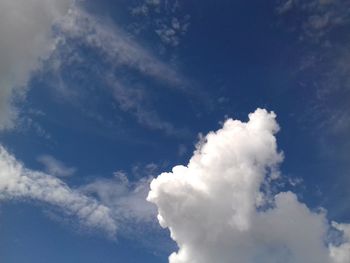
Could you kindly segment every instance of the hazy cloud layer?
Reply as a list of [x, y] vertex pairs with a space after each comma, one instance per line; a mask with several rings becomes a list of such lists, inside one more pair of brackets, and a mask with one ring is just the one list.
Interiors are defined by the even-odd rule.
[[67, 11], [71, 0], [13, 0], [9, 1], [5, 0], [0, 0], [0, 35], [1, 39], [0, 46], [0, 130], [9, 129], [15, 125], [14, 121], [18, 114], [18, 110], [14, 105], [14, 101], [25, 94], [24, 86], [28, 80], [31, 71], [38, 67], [39, 59], [46, 55], [52, 49], [54, 44], [51, 35], [51, 28], [54, 22], [61, 18]]
[[225, 122], [222, 129], [208, 134], [199, 144], [187, 166], [175, 166], [171, 172], [162, 174], [152, 181], [148, 200], [156, 204], [158, 208], [158, 219], [162, 227], [169, 228], [172, 237], [178, 244], [180, 250], [169, 257], [169, 263], [196, 263], [229, 262], [252, 263], [256, 262], [267, 263], [279, 262], [300, 263], [312, 263], [349, 262], [350, 258], [348, 225], [333, 225], [339, 232], [344, 234], [343, 241], [337, 239], [338, 245], [332, 245], [327, 239], [327, 233], [330, 228], [324, 213], [312, 211], [298, 200], [293, 192], [283, 192], [271, 197], [261, 190], [262, 184], [273, 184], [274, 179], [278, 177], [278, 165], [284, 157], [277, 149], [275, 134], [279, 129], [274, 114], [258, 108], [254, 113], [249, 115], [249, 121], [245, 123], [237, 120], [230, 119]]

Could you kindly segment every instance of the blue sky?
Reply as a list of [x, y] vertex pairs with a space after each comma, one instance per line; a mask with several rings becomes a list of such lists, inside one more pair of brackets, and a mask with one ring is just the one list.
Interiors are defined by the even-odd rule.
[[[315, 262], [350, 262], [349, 158], [350, 144], [350, 74], [349, 58], [350, 5], [346, 0], [200, 1], [165, 0], [101, 1], [16, 0], [11, 2], [0, 0], [0, 262], [35, 262], [230, 262], [228, 258], [241, 262], [310, 262], [310, 256], [295, 246], [301, 240], [291, 232], [313, 231], [304, 235], [315, 236], [309, 243]], [[276, 230], [265, 232], [267, 221], [276, 222]], [[225, 222], [225, 214], [231, 214], [233, 222]], [[295, 218], [288, 226], [288, 217]], [[172, 168], [184, 164], [184, 169]], [[197, 251], [208, 251], [199, 256]], [[208, 132], [220, 130], [207, 136]]]

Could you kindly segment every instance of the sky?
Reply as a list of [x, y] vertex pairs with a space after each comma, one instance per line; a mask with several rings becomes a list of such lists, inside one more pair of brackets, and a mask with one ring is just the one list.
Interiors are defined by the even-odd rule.
[[268, 1], [144, 0], [0, 0], [0, 262], [9, 263], [73, 262], [232, 263], [350, 263], [350, 258], [350, 102], [350, 3], [346, 0], [272, 0]]

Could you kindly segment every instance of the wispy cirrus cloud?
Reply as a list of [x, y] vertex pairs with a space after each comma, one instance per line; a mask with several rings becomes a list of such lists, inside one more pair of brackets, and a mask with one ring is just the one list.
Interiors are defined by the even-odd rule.
[[132, 114], [137, 120], [140, 124], [150, 129], [163, 131], [166, 135], [173, 136], [180, 136], [178, 137], [186, 136], [189, 132], [185, 129], [181, 129], [176, 127], [171, 123], [167, 121], [160, 118], [157, 112], [149, 106], [148, 95], [144, 89], [136, 89], [129, 86], [128, 87], [123, 83], [113, 77], [109, 81], [109, 86], [112, 91], [112, 95], [118, 103], [120, 109], [124, 111]]
[[131, 15], [138, 19], [129, 26], [136, 34], [140, 34], [140, 32], [149, 31], [157, 35], [163, 44], [169, 47], [176, 47], [180, 45], [182, 39], [186, 34], [190, 26], [190, 15], [183, 12], [181, 7], [183, 3], [181, 1], [147, 0], [142, 0], [140, 1], [136, 1], [135, 5], [131, 9]]
[[[57, 48], [48, 61], [49, 65], [57, 78], [59, 85], [54, 89], [62, 96], [74, 104], [76, 100], [82, 99], [82, 95], [97, 91], [96, 87], [91, 89], [72, 84], [65, 86], [65, 78], [60, 74], [69, 67], [76, 68], [86, 68], [88, 72], [76, 73], [79, 77], [85, 76], [85, 81], [93, 76], [95, 81], [99, 82], [98, 94], [105, 93], [112, 97], [121, 111], [131, 114], [139, 124], [152, 130], [158, 130], [172, 136], [184, 136], [189, 132], [185, 129], [176, 127], [168, 121], [162, 118], [153, 104], [154, 87], [150, 87], [149, 81], [164, 92], [177, 92], [192, 96], [195, 95], [186, 78], [173, 67], [171, 63], [164, 62], [158, 57], [138, 43], [135, 38], [111, 22], [106, 21], [86, 12], [81, 8], [77, 7], [71, 9], [69, 13], [57, 27]], [[90, 61], [88, 56], [80, 52], [81, 47], [88, 48], [96, 57], [95, 61]], [[146, 84], [141, 84], [134, 79], [144, 79]], [[76, 81], [72, 82], [81, 82], [81, 78]]]
[[318, 42], [324, 40], [331, 31], [338, 27], [344, 26], [350, 22], [350, 10], [349, 12], [350, 5], [348, 1], [344, 0], [308, 0], [304, 1], [296, 0], [284, 0], [279, 2], [276, 9], [279, 15], [287, 15], [290, 13], [299, 18], [294, 20], [295, 22], [294, 26], [298, 27], [303, 33], [300, 38], [305, 40]]
[[162, 164], [158, 165], [154, 163], [144, 164], [140, 164], [133, 165], [128, 173], [124, 171], [118, 171], [114, 172], [112, 177], [106, 178], [97, 178], [85, 185], [82, 185], [80, 189], [84, 194], [97, 198], [99, 202], [107, 207], [111, 210], [111, 214], [113, 218], [118, 224], [118, 236], [133, 240], [145, 247], [159, 252], [168, 250], [174, 246], [170, 241], [166, 232], [162, 231], [157, 221], [157, 210], [155, 205], [147, 201], [146, 198], [150, 189], [150, 182], [159, 171]]
[[59, 177], [68, 177], [73, 175], [78, 170], [74, 167], [70, 167], [66, 165], [61, 161], [57, 159], [50, 155], [42, 155], [38, 156], [37, 161], [41, 163], [44, 167], [46, 172], [51, 175]]
[[113, 178], [107, 179], [97, 179], [81, 188], [84, 193], [97, 195], [100, 202], [111, 209], [112, 215], [119, 223], [126, 227], [131, 223], [137, 223], [141, 224], [154, 222], [156, 213], [156, 209], [154, 205], [146, 201], [147, 194], [149, 190], [149, 184], [152, 177], [148, 176], [133, 182], [128, 180], [126, 173], [119, 171], [114, 173]]
[[31, 73], [39, 67], [40, 59], [48, 55], [54, 44], [54, 40], [51, 33], [51, 29], [54, 23], [63, 17], [68, 10], [70, 5], [71, 0], [65, 0], [61, 1], [55, 0], [44, 1], [28, 0], [15, 0], [11, 1], [0, 1], [0, 35], [1, 39], [0, 48], [0, 130], [10, 129], [15, 126], [15, 121], [19, 114], [20, 110], [15, 106], [15, 102], [25, 96], [26, 90], [26, 85]]
[[[57, 2], [53, 0], [45, 3], [29, 1], [24, 4], [19, 0], [9, 3], [1, 2], [3, 15], [1, 17], [8, 22], [19, 16], [21, 19], [11, 22], [11, 27], [7, 27], [5, 23], [1, 23], [0, 33], [6, 41], [2, 41], [0, 48], [1, 62], [0, 73], [2, 77], [1, 81], [0, 112], [0, 129], [8, 129], [14, 127], [15, 121], [21, 110], [14, 104], [20, 98], [24, 99], [26, 92], [26, 84], [30, 77], [30, 73], [39, 69], [39, 61], [49, 57], [50, 63], [45, 62], [45, 67], [50, 64], [52, 70], [59, 72], [61, 68], [73, 63], [78, 63], [84, 61], [71, 44], [74, 41], [95, 50], [104, 62], [109, 64], [107, 75], [114, 75], [115, 72], [128, 70], [143, 77], [149, 78], [161, 84], [160, 86], [187, 93], [191, 90], [185, 77], [169, 64], [162, 61], [136, 41], [131, 34], [126, 32], [113, 23], [104, 21], [99, 18], [85, 12], [83, 7], [78, 3], [71, 4], [70, 0]], [[130, 112], [136, 116], [139, 123], [152, 129], [161, 130], [168, 134], [175, 134], [176, 130], [169, 122], [163, 121], [153, 109], [134, 110], [145, 104], [146, 99], [144, 96], [139, 106], [130, 108]], [[58, 92], [66, 98], [79, 97], [79, 91], [72, 89], [71, 85], [66, 83], [62, 77], [57, 74]], [[127, 87], [119, 97], [116, 96], [115, 88], [111, 88], [117, 103], [125, 99], [125, 94], [130, 94]], [[118, 83], [126, 82], [125, 86], [133, 85], [125, 78]], [[109, 86], [108, 80], [104, 80], [103, 86]], [[103, 79], [102, 73], [98, 76]], [[121, 108], [126, 109], [121, 103]], [[51, 30], [54, 25], [54, 32]]]
[[[115, 172], [112, 178], [96, 178], [92, 182], [73, 188], [56, 176], [66, 176], [72, 172], [71, 168], [59, 167], [59, 174], [56, 166], [58, 161], [50, 157], [45, 156], [41, 158], [45, 163], [49, 162], [47, 172], [36, 171], [27, 168], [2, 146], [0, 146], [0, 202], [7, 202], [12, 200], [30, 202], [39, 205], [43, 204], [47, 207], [55, 208], [56, 213], [60, 213], [59, 218], [67, 219], [84, 229], [92, 229], [103, 233], [110, 238], [114, 239], [120, 234], [137, 236], [143, 234], [142, 228], [146, 225], [151, 228], [147, 231], [155, 230], [159, 232], [155, 224], [156, 209], [154, 205], [145, 200], [149, 191], [149, 184], [153, 174], [157, 166], [153, 163], [141, 168], [143, 177], [131, 182], [125, 173], [121, 171]], [[53, 161], [55, 167], [50, 167]], [[136, 233], [136, 228], [141, 233]]]
[[59, 40], [64, 44], [65, 38], [71, 38], [88, 46], [97, 49], [99, 53], [103, 55], [104, 59], [108, 60], [114, 69], [123, 66], [136, 70], [141, 74], [154, 78], [155, 80], [167, 83], [169, 88], [183, 89], [185, 84], [185, 78], [170, 66], [159, 59], [141, 45], [129, 34], [124, 31], [115, 24], [102, 21], [98, 18], [90, 15], [80, 8], [70, 9], [69, 15], [62, 21], [59, 27], [61, 33]]
[[278, 1], [277, 11], [284, 26], [296, 36], [295, 41], [299, 55], [295, 66], [292, 70], [295, 79], [301, 90], [307, 89], [308, 99], [307, 106], [299, 118], [301, 124], [317, 134], [322, 154], [328, 158], [335, 158], [342, 161], [346, 169], [342, 173], [347, 174], [349, 159], [348, 153], [350, 148], [349, 140], [350, 128], [350, 79], [350, 66], [349, 61], [350, 53], [348, 32], [350, 28], [350, 2], [345, 0], [309, 0], [305, 1], [293, 0]]
[[111, 214], [111, 209], [101, 204], [95, 199], [87, 196], [76, 189], [71, 188], [61, 180], [49, 174], [28, 169], [4, 148], [0, 146], [0, 201], [13, 200], [29, 200], [41, 203], [45, 203], [57, 208], [64, 213], [67, 217], [77, 218], [81, 225], [86, 227], [98, 229], [104, 231], [109, 237], [114, 237], [117, 230], [117, 225]]

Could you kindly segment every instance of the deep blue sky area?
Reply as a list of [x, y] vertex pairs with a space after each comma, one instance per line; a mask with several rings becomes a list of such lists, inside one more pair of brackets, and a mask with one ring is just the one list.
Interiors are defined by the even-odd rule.
[[[77, 25], [68, 28], [57, 22], [51, 34], [56, 41], [55, 48], [47, 55], [40, 58], [40, 66], [31, 71], [25, 90], [25, 94], [13, 102], [19, 111], [16, 128], [0, 132], [0, 143], [30, 171], [40, 171], [50, 175], [50, 163], [59, 162], [61, 170], [72, 168], [69, 176], [56, 176], [68, 187], [109, 204], [114, 194], [103, 199], [98, 192], [89, 192], [88, 186], [101, 180], [112, 186], [116, 183], [116, 173], [123, 173], [129, 182], [128, 190], [120, 190], [115, 198], [125, 197], [140, 180], [168, 171], [177, 164], [187, 164], [201, 135], [219, 129], [225, 119], [230, 118], [247, 121], [249, 113], [259, 107], [275, 112], [281, 129], [277, 135], [278, 147], [284, 154], [279, 185], [273, 191], [292, 190], [313, 212], [322, 207], [326, 209], [328, 220], [350, 223], [349, 195], [350, 107], [350, 53], [349, 44], [350, 8], [347, 1], [336, 0], [324, 5], [318, 4], [316, 0], [298, 1], [225, 1], [162, 1], [135, 0], [131, 1], [95, 1], [85, 0], [73, 5], [81, 13], [72, 19]], [[66, 215], [51, 202], [13, 197], [5, 200], [0, 207], [0, 261], [5, 263], [76, 262], [124, 262], [168, 262], [168, 256], [176, 247], [167, 230], [160, 230], [155, 218], [145, 223], [141, 220], [121, 215], [115, 216], [121, 221], [115, 238], [108, 237], [103, 231], [79, 225], [71, 214]], [[326, 16], [328, 20], [323, 24], [321, 18]]]

